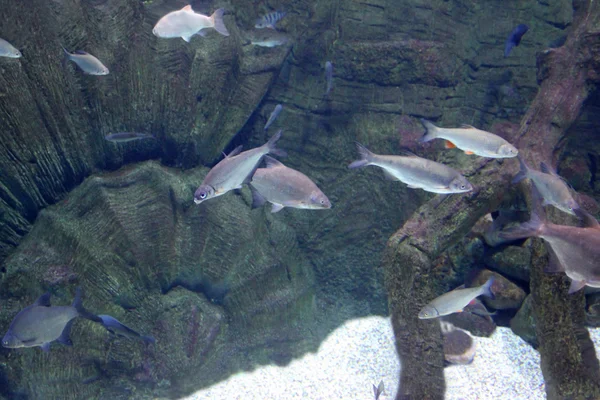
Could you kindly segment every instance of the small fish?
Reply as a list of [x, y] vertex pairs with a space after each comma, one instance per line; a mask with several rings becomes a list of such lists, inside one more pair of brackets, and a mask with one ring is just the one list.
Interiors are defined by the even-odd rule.
[[370, 165], [378, 166], [383, 169], [387, 178], [393, 180], [398, 180], [407, 184], [409, 188], [419, 188], [429, 192], [445, 194], [454, 193], [462, 193], [471, 191], [473, 188], [466, 178], [457, 171], [443, 164], [419, 157], [409, 152], [405, 152], [405, 156], [381, 155], [374, 154], [361, 144], [356, 143], [361, 159], [350, 164], [349, 168], [358, 168]]
[[460, 128], [439, 128], [429, 121], [421, 119], [422, 124], [426, 130], [425, 134], [420, 140], [421, 144], [438, 138], [446, 139], [446, 148], [458, 148], [462, 150], [467, 154], [473, 154], [485, 157], [494, 158], [511, 158], [517, 156], [518, 150], [511, 144], [501, 137], [489, 132], [480, 130], [468, 125], [464, 125]]
[[153, 344], [157, 341], [151, 336], [142, 335], [122, 323], [116, 319], [108, 315], [97, 315], [102, 320], [101, 324], [111, 333], [113, 334], [131, 339], [138, 339]]
[[246, 39], [248, 42], [250, 44], [261, 47], [267, 47], [271, 48], [283, 45], [289, 42], [291, 40], [288, 36], [275, 31], [253, 30], [253, 31], [246, 33]]
[[274, 109], [270, 115], [267, 122], [264, 127], [265, 132], [269, 127], [275, 120], [281, 112], [283, 107], [282, 106], [281, 104], [278, 104]]
[[79, 50], [72, 53], [68, 52], [63, 46], [63, 49], [66, 60], [70, 60], [74, 62], [85, 74], [92, 75], [98, 75], [100, 76], [109, 74], [109, 69], [101, 63], [102, 62], [92, 55], [84, 51]]
[[541, 195], [534, 185], [534, 205], [529, 222], [503, 230], [498, 235], [503, 239], [514, 240], [531, 237], [538, 237], [543, 239], [548, 246], [548, 251], [550, 259], [546, 272], [564, 272], [572, 280], [570, 286], [569, 293], [573, 293], [581, 289], [585, 286], [600, 287], [600, 265], [598, 261], [600, 257], [600, 225], [596, 219], [582, 209], [575, 209], [574, 213], [583, 221], [584, 227], [557, 225], [546, 220], [543, 208], [535, 203], [541, 201]]
[[260, 18], [256, 20], [255, 24], [255, 28], [260, 29], [267, 28], [272, 29], [276, 29], [275, 24], [283, 18], [287, 13], [283, 11], [276, 11], [269, 13]]
[[132, 141], [147, 139], [157, 139], [153, 135], [135, 132], [121, 132], [117, 133], [113, 133], [105, 136], [105, 140], [110, 141], [116, 143], [124, 143]]
[[285, 166], [280, 162], [268, 156], [265, 156], [266, 168], [260, 168], [256, 170], [249, 185], [252, 191], [253, 199], [253, 208], [261, 206], [267, 201], [273, 203], [271, 213], [277, 212], [286, 207], [305, 209], [331, 209], [331, 203], [327, 197], [310, 178], [300, 172]]
[[82, 317], [100, 323], [100, 318], [84, 309], [81, 298], [81, 291], [78, 287], [75, 298], [71, 306], [52, 306], [50, 302], [50, 294], [47, 293], [38, 298], [35, 302], [18, 313], [11, 323], [9, 328], [2, 340], [2, 346], [6, 348], [41, 347], [45, 352], [49, 351], [51, 342], [58, 341], [68, 346], [72, 345], [69, 335], [73, 320], [77, 317]]
[[251, 179], [260, 162], [266, 154], [272, 154], [280, 156], [285, 156], [286, 152], [275, 147], [277, 141], [280, 139], [282, 130], [279, 130], [276, 134], [271, 137], [267, 143], [257, 148], [241, 152], [241, 146], [239, 146], [211, 169], [206, 176], [201, 184], [194, 193], [194, 203], [199, 204], [206, 200], [222, 195], [234, 189], [240, 189], [244, 183], [248, 183]]
[[332, 89], [333, 85], [333, 66], [331, 62], [327, 61], [325, 65], [325, 75], [327, 87], [326, 88], [326, 93], [324, 94], [328, 95]]
[[575, 216], [574, 210], [579, 208], [579, 206], [572, 196], [568, 186], [565, 182], [552, 168], [548, 167], [545, 163], [541, 163], [541, 172], [531, 169], [525, 162], [521, 156], [517, 156], [520, 166], [520, 171], [511, 182], [516, 183], [524, 179], [529, 178], [534, 184], [544, 200], [542, 205], [552, 205], [560, 210]]
[[527, 25], [523, 24], [519, 24], [511, 33], [507, 39], [505, 44], [504, 57], [508, 57], [508, 56], [513, 48], [519, 45], [522, 37], [529, 29]]
[[378, 400], [381, 394], [385, 393], [385, 389], [384, 384], [382, 379], [378, 385], [378, 386], [373, 385], [373, 389], [374, 395], [375, 400]]
[[152, 31], [155, 36], [162, 38], [181, 38], [188, 43], [194, 35], [206, 36], [206, 29], [213, 28], [222, 35], [229, 36], [229, 33], [224, 23], [223, 19], [224, 9], [217, 9], [210, 17], [194, 12], [190, 4], [179, 10], [168, 13], [157, 22]]
[[14, 58], [18, 58], [22, 57], [22, 53], [7, 41], [3, 39], [0, 38], [0, 57]]
[[472, 288], [458, 288], [442, 295], [434, 299], [421, 310], [418, 315], [418, 319], [429, 319], [443, 316], [458, 312], [462, 312], [464, 308], [476, 298], [481, 295], [486, 295], [492, 299], [496, 298], [490, 288], [494, 281], [494, 277], [490, 276], [486, 283], [480, 286]]

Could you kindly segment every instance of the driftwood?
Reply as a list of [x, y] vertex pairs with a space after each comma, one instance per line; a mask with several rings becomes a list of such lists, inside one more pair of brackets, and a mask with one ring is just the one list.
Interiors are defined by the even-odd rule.
[[[476, 189], [468, 195], [454, 195], [438, 207], [434, 199], [420, 208], [389, 240], [383, 259], [388, 300], [396, 342], [396, 348], [402, 365], [399, 388], [396, 399], [443, 399], [445, 391], [442, 338], [439, 326], [436, 320], [418, 320], [417, 315], [421, 307], [438, 294], [431, 272], [440, 254], [458, 242], [482, 216], [496, 209], [512, 186], [510, 182], [518, 168], [517, 160], [483, 160], [478, 170], [468, 177]], [[530, 108], [522, 120], [515, 144], [530, 165], [539, 165], [540, 161], [551, 161], [559, 148], [568, 129], [577, 117], [584, 101], [600, 79], [600, 6], [596, 0], [574, 1], [575, 14], [572, 29], [565, 44], [559, 48], [538, 54], [538, 78], [540, 89]], [[583, 293], [568, 297], [564, 276], [548, 275], [542, 272], [546, 255], [540, 240], [536, 240], [531, 279], [531, 286], [536, 312], [536, 327], [548, 399], [581, 398], [599, 398], [598, 363], [590, 349], [591, 342], [587, 331], [582, 327]]]

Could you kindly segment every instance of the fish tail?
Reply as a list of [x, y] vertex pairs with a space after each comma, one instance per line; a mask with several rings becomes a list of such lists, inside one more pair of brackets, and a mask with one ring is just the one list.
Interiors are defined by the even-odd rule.
[[272, 136], [269, 140], [264, 146], [266, 146], [268, 150], [268, 154], [276, 155], [277, 156], [282, 157], [286, 157], [287, 153], [283, 150], [278, 148], [276, 148], [276, 144], [279, 139], [281, 138], [282, 130], [280, 129], [276, 134]]
[[155, 344], [156, 342], [155, 338], [151, 336], [141, 335], [140, 337], [144, 342], [152, 344]]
[[347, 167], [351, 169], [364, 167], [371, 164], [374, 158], [374, 154], [361, 144], [356, 141], [356, 147], [360, 155], [360, 159], [353, 162]]
[[518, 160], [520, 165], [520, 170], [518, 174], [513, 178], [512, 183], [515, 184], [528, 177], [528, 173], [530, 169], [527, 165], [524, 160], [520, 154], [518, 154], [517, 157]]
[[437, 133], [438, 127], [436, 126], [431, 122], [427, 120], [422, 118], [420, 121], [423, 126], [426, 130], [424, 134], [419, 140], [419, 142], [424, 143], [432, 140], [437, 138]]
[[494, 276], [492, 274], [482, 287], [482, 295], [484, 295], [488, 297], [493, 300], [495, 299], [495, 295], [492, 291], [491, 288], [495, 280]]
[[80, 287], [77, 287], [76, 292], [75, 298], [72, 305], [77, 311], [81, 317], [97, 322], [101, 323], [104, 321], [100, 317], [87, 311], [83, 306], [82, 299], [82, 291]]
[[540, 235], [544, 226], [544, 220], [540, 216], [536, 210], [532, 210], [532, 211], [530, 220], [517, 226], [512, 227], [497, 233], [501, 239], [514, 240], [532, 237], [536, 237]]
[[229, 36], [230, 34], [227, 29], [224, 23], [223, 18], [224, 10], [223, 8], [219, 8], [213, 13], [211, 17], [213, 21], [214, 27], [215, 30], [219, 33], [225, 36]]

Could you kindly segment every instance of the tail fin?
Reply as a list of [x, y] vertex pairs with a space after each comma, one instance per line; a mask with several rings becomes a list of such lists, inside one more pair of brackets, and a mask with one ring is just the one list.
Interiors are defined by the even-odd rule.
[[63, 68], [66, 67], [67, 62], [70, 60], [70, 56], [71, 56], [70, 52], [63, 46], [61, 45], [62, 50], [63, 48], [63, 57], [61, 61]]
[[531, 217], [529, 221], [514, 227], [512, 227], [498, 233], [498, 236], [502, 239], [510, 240], [514, 240], [526, 238], [531, 237], [535, 237], [539, 236], [544, 225], [544, 221], [540, 217], [535, 209], [532, 212]]
[[225, 36], [229, 36], [230, 35], [224, 23], [223, 19], [224, 9], [220, 8], [213, 13], [211, 17], [213, 21], [214, 25], [214, 29], [219, 33]]
[[276, 155], [277, 156], [281, 157], [285, 157], [288, 155], [287, 154], [284, 150], [276, 148], [276, 144], [277, 142], [281, 137], [282, 130], [281, 129], [274, 135], [273, 135], [265, 145], [268, 149], [268, 154]]
[[438, 128], [438, 127], [433, 124], [432, 122], [428, 121], [424, 118], [421, 118], [421, 123], [425, 129], [425, 132], [419, 141], [419, 142], [424, 143], [434, 139], [437, 137], [436, 132]]
[[488, 297], [493, 300], [495, 297], [494, 293], [492, 292], [491, 287], [494, 283], [495, 279], [493, 275], [491, 275], [484, 285], [482, 287], [482, 294]]
[[102, 323], [102, 319], [96, 315], [89, 312], [83, 307], [82, 300], [81, 288], [77, 287], [76, 291], [76, 295], [72, 305], [78, 312], [81, 317], [88, 319], [92, 321]]
[[518, 174], [513, 178], [512, 183], [515, 184], [528, 177], [528, 173], [530, 169], [525, 162], [523, 158], [520, 154], [516, 155], [520, 165], [520, 170]]
[[348, 168], [352, 169], [357, 168], [364, 167], [370, 164], [374, 158], [374, 154], [361, 144], [356, 141], [356, 146], [360, 156], [360, 159], [351, 163]]

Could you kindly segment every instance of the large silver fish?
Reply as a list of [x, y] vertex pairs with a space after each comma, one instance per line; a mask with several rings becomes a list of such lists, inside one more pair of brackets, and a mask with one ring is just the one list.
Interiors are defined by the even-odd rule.
[[50, 294], [46, 293], [39, 298], [31, 305], [19, 312], [11, 323], [9, 328], [2, 340], [2, 346], [6, 348], [16, 348], [40, 346], [45, 351], [49, 351], [50, 343], [54, 341], [58, 341], [64, 344], [68, 345], [72, 344], [69, 336], [72, 323], [76, 317], [81, 317], [89, 319], [95, 322], [101, 322], [100, 318], [90, 313], [83, 308], [81, 297], [81, 290], [77, 288], [76, 296], [71, 306], [52, 306], [50, 302]]
[[125, 325], [113, 317], [108, 315], [97, 315], [102, 320], [102, 324], [109, 332], [113, 334], [131, 339], [141, 340], [148, 343], [156, 343], [155, 339], [151, 336], [142, 335], [136, 331]]
[[63, 47], [64, 54], [67, 60], [73, 61], [85, 74], [92, 75], [98, 75], [100, 76], [109, 74], [109, 69], [98, 59], [94, 56], [84, 51], [79, 50], [72, 53], [68, 51]]
[[377, 166], [383, 169], [385, 174], [389, 179], [402, 181], [407, 184], [409, 188], [419, 188], [429, 192], [445, 194], [454, 193], [462, 193], [471, 191], [473, 188], [466, 178], [457, 171], [443, 164], [430, 160], [419, 157], [411, 153], [405, 152], [405, 156], [382, 155], [374, 154], [361, 144], [356, 143], [361, 159], [350, 164], [348, 168], [357, 168], [372, 165]]
[[171, 12], [162, 17], [156, 24], [153, 29], [153, 34], [158, 37], [163, 38], [181, 38], [187, 42], [195, 35], [205, 36], [208, 28], [213, 28], [222, 35], [229, 36], [229, 33], [223, 21], [224, 9], [217, 9], [211, 16], [207, 16], [194, 12], [191, 6], [188, 5], [179, 10]]
[[253, 208], [261, 206], [267, 201], [272, 203], [272, 213], [278, 212], [285, 207], [304, 209], [327, 209], [331, 208], [331, 203], [327, 197], [310, 178], [300, 172], [286, 166], [271, 157], [265, 156], [266, 168], [260, 168], [256, 170], [249, 185], [252, 191], [253, 197]]
[[583, 220], [585, 227], [557, 225], [545, 220], [544, 210], [539, 207], [533, 210], [529, 221], [518, 226], [510, 228], [500, 232], [499, 236], [504, 239], [513, 240], [531, 237], [538, 237], [544, 239], [549, 248], [550, 265], [546, 268], [546, 272], [564, 272], [572, 280], [570, 286], [569, 293], [576, 292], [585, 286], [600, 287], [600, 226], [594, 217], [581, 209], [575, 209], [574, 213]]
[[426, 131], [420, 142], [427, 142], [439, 138], [446, 139], [446, 148], [452, 148], [456, 147], [462, 150], [467, 154], [473, 154], [490, 158], [509, 158], [516, 157], [518, 153], [517, 148], [501, 137], [489, 132], [480, 130], [468, 125], [463, 125], [462, 128], [444, 128], [438, 127], [429, 121], [420, 119]]
[[194, 203], [199, 204], [207, 200], [224, 194], [231, 190], [241, 188], [243, 184], [249, 182], [262, 159], [267, 154], [272, 154], [280, 156], [286, 156], [285, 151], [275, 148], [276, 142], [280, 139], [282, 130], [280, 130], [275, 134], [263, 146], [242, 152], [240, 145], [235, 149], [208, 172], [202, 183], [194, 193]]
[[22, 57], [22, 53], [7, 41], [3, 39], [0, 38], [0, 57], [14, 58], [18, 58]]
[[580, 207], [572, 196], [568, 186], [563, 179], [552, 169], [542, 162], [541, 167], [542, 172], [531, 169], [519, 155], [520, 171], [511, 182], [516, 183], [529, 177], [545, 201], [541, 205], [552, 205], [561, 210], [570, 214], [575, 215], [574, 211]]
[[485, 295], [493, 299], [495, 297], [491, 289], [491, 287], [494, 281], [494, 277], [490, 276], [486, 283], [480, 286], [472, 288], [458, 288], [442, 295], [436, 298], [429, 303], [419, 312], [418, 317], [420, 319], [429, 319], [443, 316], [458, 312], [462, 312], [464, 308], [476, 298], [481, 295]]

